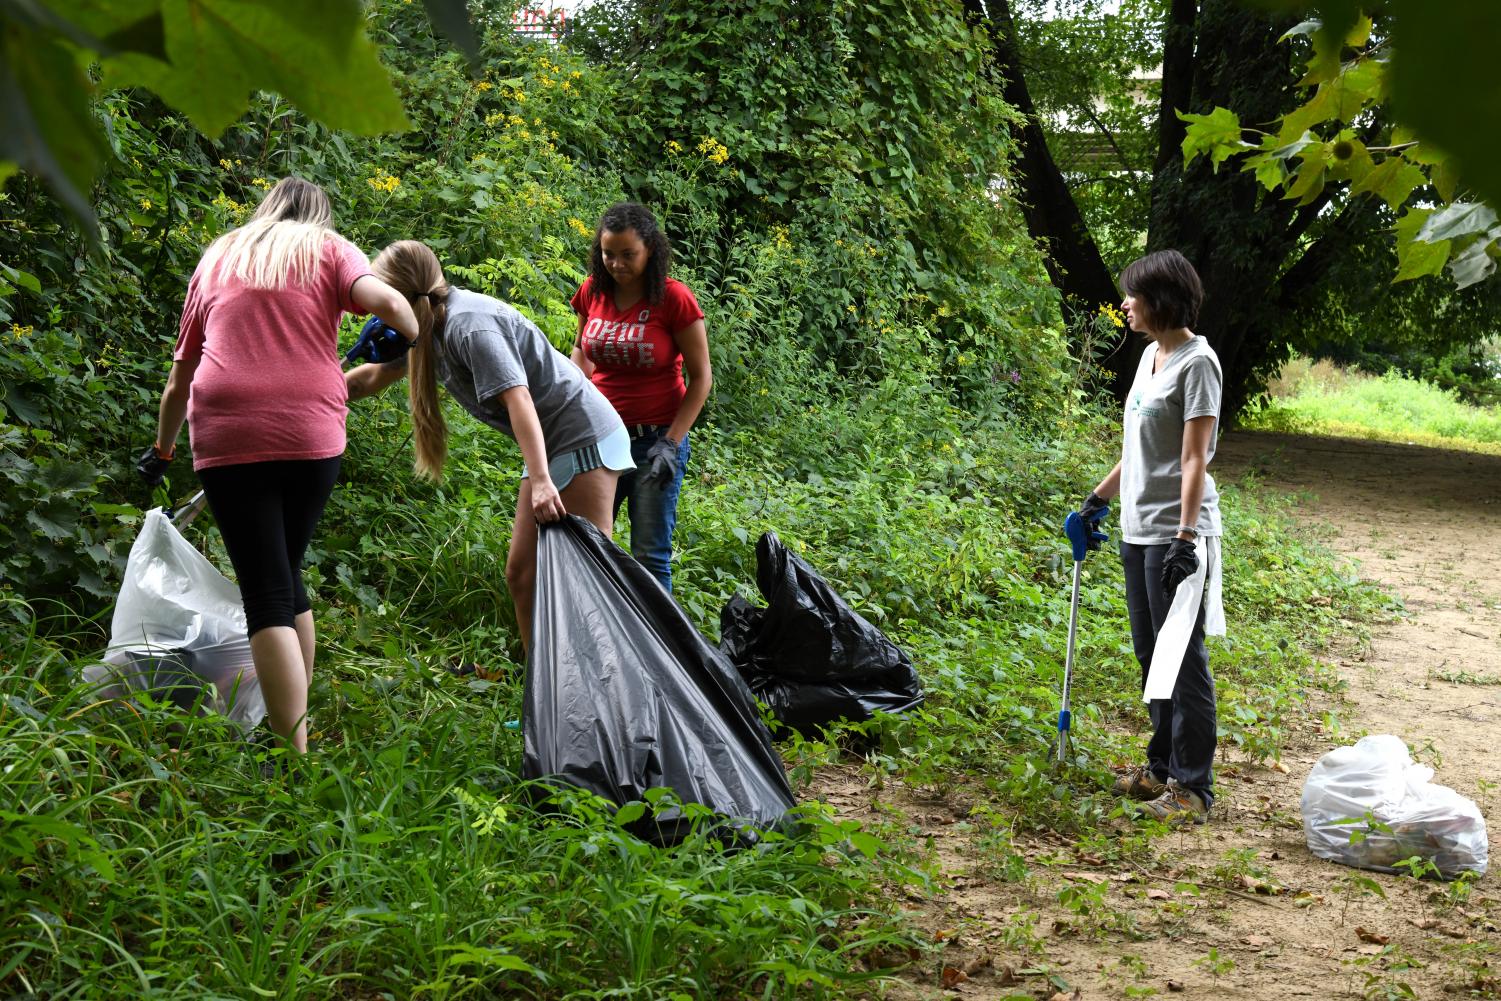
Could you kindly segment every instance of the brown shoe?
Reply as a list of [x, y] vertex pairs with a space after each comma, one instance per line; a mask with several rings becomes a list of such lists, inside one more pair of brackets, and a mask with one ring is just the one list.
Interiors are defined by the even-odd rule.
[[1112, 787], [1112, 794], [1139, 800], [1152, 800], [1163, 794], [1168, 786], [1152, 772], [1149, 767], [1144, 765], [1133, 767], [1118, 777]]
[[1208, 808], [1199, 794], [1180, 788], [1175, 781], [1170, 779], [1161, 795], [1144, 803], [1138, 808], [1142, 815], [1149, 815], [1174, 827], [1189, 824], [1204, 824], [1208, 817]]

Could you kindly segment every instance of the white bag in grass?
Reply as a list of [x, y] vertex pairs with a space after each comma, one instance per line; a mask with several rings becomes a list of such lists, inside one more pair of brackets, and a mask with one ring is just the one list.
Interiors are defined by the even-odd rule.
[[103, 663], [84, 668], [84, 680], [101, 686], [101, 695], [120, 698], [139, 691], [189, 707], [202, 696], [204, 705], [225, 715], [249, 731], [265, 716], [265, 703], [253, 668], [240, 591], [185, 539], [161, 508], [150, 510], [129, 555], [112, 622], [110, 643]]
[[[1431, 861], [1444, 878], [1454, 878], [1466, 870], [1483, 875], [1487, 868], [1488, 844], [1484, 819], [1475, 803], [1451, 789], [1432, 782], [1433, 770], [1412, 760], [1403, 740], [1391, 735], [1374, 735], [1324, 754], [1311, 771], [1302, 792], [1301, 810], [1307, 844], [1314, 855], [1359, 868], [1396, 872], [1396, 863], [1417, 856]], [[1365, 820], [1367, 813], [1387, 831]], [[1351, 834], [1359, 835], [1353, 844]]]

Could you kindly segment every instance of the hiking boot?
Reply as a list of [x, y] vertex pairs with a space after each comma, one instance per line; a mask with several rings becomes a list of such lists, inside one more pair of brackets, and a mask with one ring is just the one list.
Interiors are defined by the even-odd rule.
[[1161, 795], [1140, 805], [1138, 809], [1140, 815], [1153, 817], [1175, 827], [1190, 824], [1204, 824], [1208, 818], [1208, 807], [1198, 794], [1181, 788], [1175, 781], [1170, 779]]
[[1148, 766], [1143, 765], [1134, 767], [1117, 777], [1112, 787], [1112, 794], [1139, 800], [1153, 800], [1166, 791], [1167, 785], [1155, 775]]

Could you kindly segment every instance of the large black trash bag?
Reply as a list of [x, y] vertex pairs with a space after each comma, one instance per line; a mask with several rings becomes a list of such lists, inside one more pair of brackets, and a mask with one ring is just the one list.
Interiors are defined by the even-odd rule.
[[899, 713], [919, 705], [923, 698], [920, 681], [907, 654], [856, 612], [803, 560], [791, 552], [769, 531], [757, 543], [758, 586], [769, 607], [761, 610], [737, 595], [721, 611], [721, 647], [761, 701], [767, 704], [779, 722], [808, 736], [835, 720], [867, 720], [874, 712]]
[[[643, 799], [647, 790], [668, 787], [681, 802], [702, 804], [737, 827], [773, 828], [795, 804], [783, 767], [750, 691], [725, 657], [703, 637], [653, 576], [585, 519], [571, 516], [541, 529], [538, 547], [533, 638], [524, 699], [524, 778], [562, 780], [620, 804]], [[674, 811], [661, 811], [631, 830], [650, 840], [671, 843], [687, 833]]]

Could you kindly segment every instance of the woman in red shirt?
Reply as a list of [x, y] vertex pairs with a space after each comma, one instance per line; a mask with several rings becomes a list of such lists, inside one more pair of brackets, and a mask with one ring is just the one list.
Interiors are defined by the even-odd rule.
[[136, 463], [140, 476], [153, 486], [161, 482], [185, 418], [189, 425], [194, 464], [233, 565], [244, 604], [252, 658], [273, 730], [300, 752], [306, 749], [306, 710], [315, 649], [315, 632], [310, 603], [301, 579], [301, 560], [335, 482], [344, 450], [347, 393], [337, 351], [337, 332], [342, 313], [374, 313], [409, 340], [418, 336], [417, 320], [406, 298], [372, 274], [364, 253], [333, 231], [330, 201], [318, 185], [289, 176], [270, 189], [248, 223], [219, 237], [203, 254], [189, 285], [172, 366], [160, 404], [157, 440]]
[[622, 202], [610, 207], [600, 220], [591, 254], [590, 274], [570, 301], [579, 318], [579, 337], [571, 357], [612, 404], [629, 430], [636, 469], [619, 478], [614, 504], [616, 514], [624, 501], [630, 518], [632, 554], [670, 591], [672, 537], [676, 522], [676, 505], [690, 452], [688, 434], [701, 411], [712, 387], [712, 374], [703, 313], [689, 288], [669, 276], [671, 250], [652, 213], [639, 203]]

